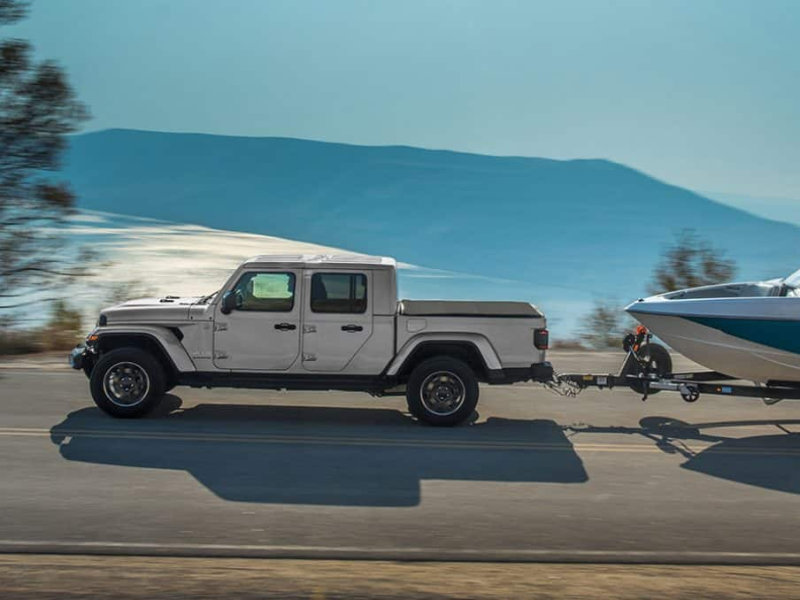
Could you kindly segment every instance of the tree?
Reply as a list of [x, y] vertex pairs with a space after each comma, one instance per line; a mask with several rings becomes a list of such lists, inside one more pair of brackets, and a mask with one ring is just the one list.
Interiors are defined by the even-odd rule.
[[[660, 261], [654, 269], [653, 280], [649, 287], [649, 292], [654, 294], [681, 289], [730, 281], [736, 272], [735, 262], [703, 240], [691, 229], [685, 229], [677, 235], [674, 243], [665, 250]], [[593, 308], [584, 318], [581, 330], [582, 340], [595, 349], [619, 348], [623, 338], [634, 323], [615, 302], [606, 300], [596, 301]]]
[[654, 271], [653, 280], [647, 291], [653, 294], [730, 281], [736, 273], [736, 261], [726, 258], [723, 252], [714, 248], [707, 242], [700, 239], [694, 230], [684, 229], [676, 238], [674, 244], [667, 248]]
[[[26, 41], [17, 39], [0, 40], [0, 309], [5, 313], [3, 321], [7, 323], [14, 309], [30, 302], [30, 291], [36, 291], [35, 300], [47, 300], [48, 290], [52, 294], [82, 270], [73, 266], [69, 252], [64, 252], [64, 237], [55, 232], [74, 208], [75, 198], [66, 183], [56, 181], [47, 173], [59, 169], [59, 162], [67, 142], [67, 135], [75, 131], [88, 114], [83, 104], [78, 101], [62, 69], [52, 61], [35, 62], [32, 57], [34, 48]], [[29, 2], [22, 0], [0, 0], [0, 26], [15, 23], [26, 16]]]
[[41, 330], [41, 347], [45, 350], [59, 350], [69, 348], [75, 345], [82, 338], [82, 321], [80, 311], [68, 306], [65, 300], [58, 300], [53, 303], [49, 321]]
[[623, 338], [630, 328], [630, 319], [625, 314], [622, 308], [618, 306], [616, 302], [605, 300], [598, 300], [585, 318], [581, 332], [583, 341], [594, 349], [600, 350], [614, 348], [621, 348]]

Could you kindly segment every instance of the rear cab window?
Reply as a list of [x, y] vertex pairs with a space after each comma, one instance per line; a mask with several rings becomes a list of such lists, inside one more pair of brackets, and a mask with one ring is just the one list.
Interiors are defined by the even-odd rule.
[[311, 280], [310, 305], [311, 311], [315, 313], [358, 314], [366, 313], [367, 307], [367, 276], [362, 273], [318, 273], [313, 274]]

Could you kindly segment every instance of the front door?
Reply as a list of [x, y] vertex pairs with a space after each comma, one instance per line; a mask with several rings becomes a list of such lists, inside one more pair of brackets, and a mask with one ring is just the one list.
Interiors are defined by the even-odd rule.
[[347, 365], [372, 334], [371, 272], [324, 270], [308, 270], [304, 277], [307, 292], [305, 296], [302, 344], [303, 367], [310, 371], [335, 373], [345, 370]]
[[218, 303], [215, 313], [214, 334], [214, 364], [219, 368], [236, 370], [281, 371], [288, 369], [297, 359], [300, 347], [300, 322], [301, 308], [299, 300], [300, 270], [262, 270], [244, 272], [232, 289], [237, 298], [237, 308], [227, 315], [223, 314]]

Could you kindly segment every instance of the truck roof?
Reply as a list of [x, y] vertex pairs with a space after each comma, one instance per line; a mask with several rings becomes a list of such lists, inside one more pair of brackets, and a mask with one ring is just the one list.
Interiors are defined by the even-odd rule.
[[260, 255], [246, 260], [243, 264], [250, 266], [285, 266], [290, 267], [307, 266], [322, 266], [336, 268], [344, 268], [363, 267], [396, 269], [396, 263], [395, 258], [351, 253], [343, 253], [341, 254], [298, 254], [294, 255], [282, 254]]

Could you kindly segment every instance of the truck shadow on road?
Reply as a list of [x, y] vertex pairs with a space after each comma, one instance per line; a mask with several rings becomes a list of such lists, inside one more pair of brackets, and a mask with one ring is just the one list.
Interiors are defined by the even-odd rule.
[[[666, 453], [682, 455], [686, 460], [680, 467], [699, 473], [763, 488], [791, 493], [800, 494], [800, 434], [787, 431], [784, 426], [800, 425], [800, 419], [749, 420], [701, 423], [689, 423], [666, 417], [652, 416], [641, 419], [638, 427], [605, 427], [587, 426], [568, 428], [573, 432], [624, 434], [638, 435], [651, 440]], [[744, 437], [738, 437], [713, 434], [710, 430], [750, 426], [773, 426], [782, 433]], [[694, 450], [687, 444], [693, 441], [713, 444], [701, 450]]]
[[435, 428], [418, 425], [404, 413], [390, 409], [200, 404], [182, 411], [179, 398], [170, 395], [159, 418], [121, 421], [109, 418], [94, 407], [77, 410], [51, 429], [51, 439], [66, 460], [90, 463], [188, 472], [217, 496], [227, 500], [245, 502], [361, 506], [414, 506], [420, 504], [422, 480], [450, 480], [500, 482], [583, 483], [589, 478], [562, 427], [551, 420], [511, 420], [495, 418], [466, 427]]

